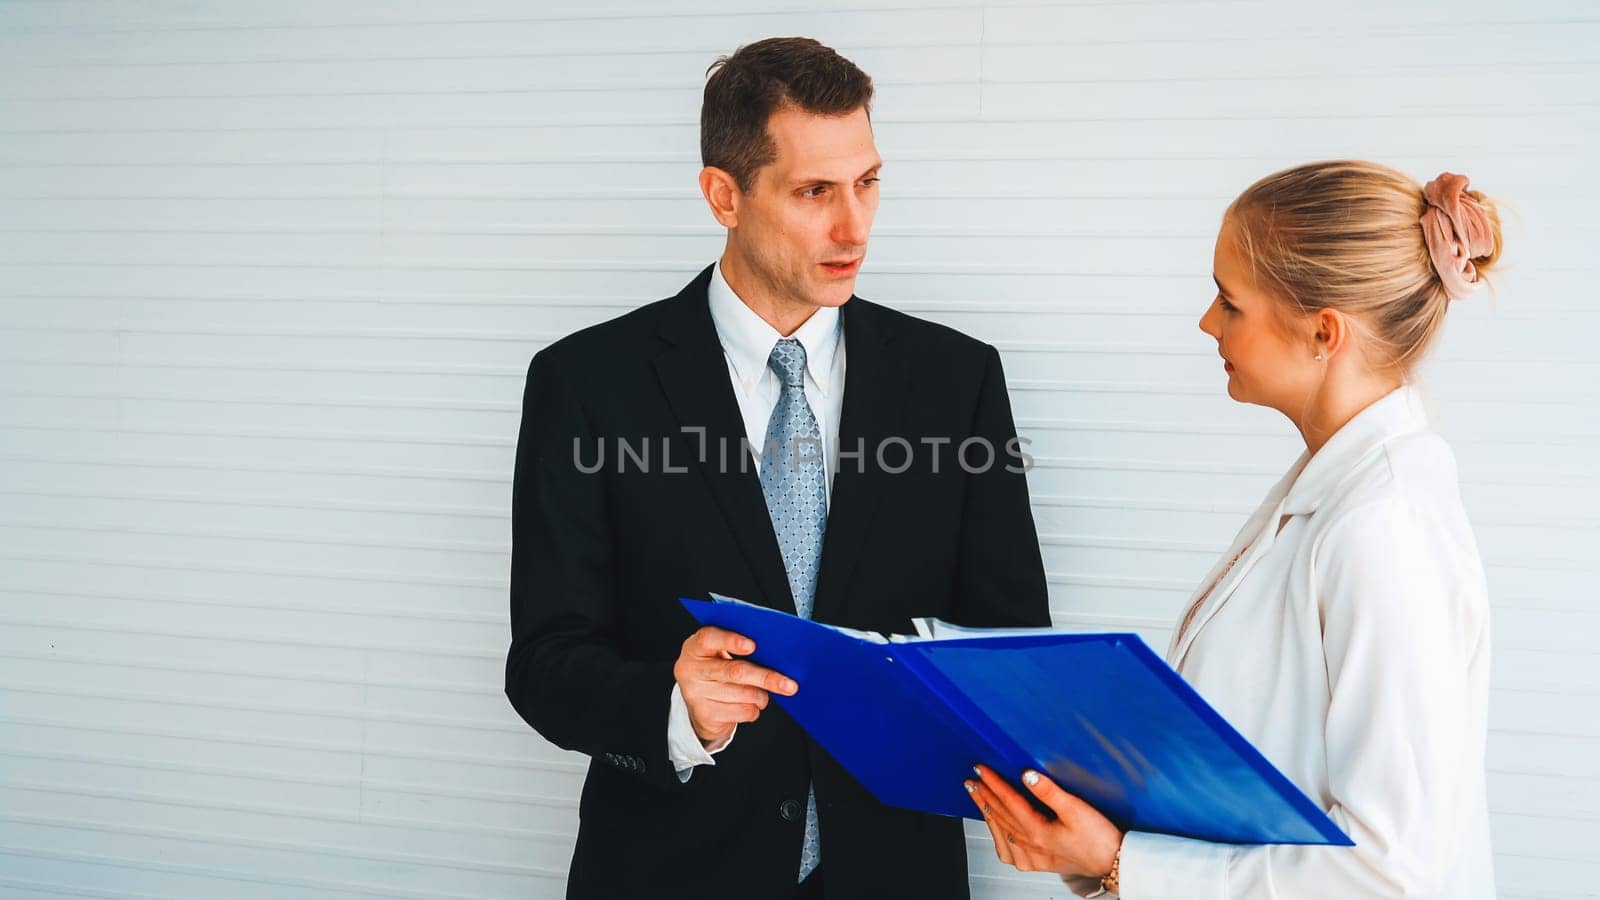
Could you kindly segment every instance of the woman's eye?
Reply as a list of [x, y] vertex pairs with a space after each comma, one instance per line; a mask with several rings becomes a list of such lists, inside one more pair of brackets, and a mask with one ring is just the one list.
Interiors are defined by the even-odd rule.
[[1236, 308], [1225, 298], [1218, 294], [1217, 301], [1223, 311], [1228, 312], [1233, 312]]

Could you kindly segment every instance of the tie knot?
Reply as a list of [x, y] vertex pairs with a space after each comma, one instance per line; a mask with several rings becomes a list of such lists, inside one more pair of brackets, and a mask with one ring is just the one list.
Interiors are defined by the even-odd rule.
[[784, 387], [803, 387], [803, 380], [806, 362], [806, 354], [802, 345], [793, 338], [777, 341], [769, 357], [768, 365], [778, 376]]

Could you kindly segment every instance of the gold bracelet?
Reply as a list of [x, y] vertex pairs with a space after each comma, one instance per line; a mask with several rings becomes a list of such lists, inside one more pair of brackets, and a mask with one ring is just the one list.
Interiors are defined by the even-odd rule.
[[1120, 863], [1122, 848], [1120, 844], [1114, 858], [1110, 871], [1101, 879], [1101, 888], [1110, 893], [1120, 894], [1120, 883], [1119, 879]]

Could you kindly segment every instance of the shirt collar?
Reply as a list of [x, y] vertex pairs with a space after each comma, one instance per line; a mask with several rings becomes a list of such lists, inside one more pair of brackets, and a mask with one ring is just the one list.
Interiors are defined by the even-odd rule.
[[1428, 429], [1428, 419], [1421, 392], [1412, 385], [1403, 385], [1367, 407], [1343, 426], [1309, 460], [1304, 452], [1292, 471], [1300, 469], [1284, 501], [1282, 515], [1299, 515], [1314, 512], [1335, 490], [1363, 459], [1393, 438]]
[[[784, 337], [738, 297], [724, 277], [719, 262], [715, 265], [708, 289], [709, 308], [717, 335], [732, 364], [736, 376], [742, 382], [753, 385], [765, 373], [773, 346]], [[819, 307], [792, 335], [805, 349], [808, 374], [824, 396], [829, 392], [833, 359], [839, 343], [841, 331], [840, 310], [836, 307]]]

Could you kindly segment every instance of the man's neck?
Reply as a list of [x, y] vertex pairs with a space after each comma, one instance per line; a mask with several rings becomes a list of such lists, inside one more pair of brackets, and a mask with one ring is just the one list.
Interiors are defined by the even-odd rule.
[[722, 275], [737, 298], [766, 322], [783, 337], [790, 337], [816, 313], [818, 307], [782, 299], [767, 288], [765, 284], [744, 266], [738, 254], [730, 248], [725, 251], [718, 264]]

